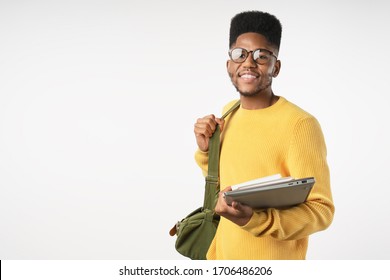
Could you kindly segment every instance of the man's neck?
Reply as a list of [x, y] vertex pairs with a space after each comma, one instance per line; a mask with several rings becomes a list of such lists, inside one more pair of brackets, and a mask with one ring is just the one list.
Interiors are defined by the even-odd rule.
[[274, 95], [272, 91], [269, 91], [271, 92], [256, 94], [258, 95], [248, 96], [240, 95], [240, 99], [242, 108], [245, 109], [250, 110], [263, 109], [273, 105], [279, 99], [278, 97]]

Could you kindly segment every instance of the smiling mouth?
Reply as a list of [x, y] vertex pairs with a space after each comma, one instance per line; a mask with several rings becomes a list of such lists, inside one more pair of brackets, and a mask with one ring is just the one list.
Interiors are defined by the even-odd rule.
[[241, 75], [241, 78], [248, 79], [253, 79], [258, 78], [254, 75], [249, 74], [248, 74]]
[[250, 72], [246, 72], [244, 73], [238, 75], [238, 76], [245, 81], [252, 81], [258, 78], [259, 76], [254, 73]]

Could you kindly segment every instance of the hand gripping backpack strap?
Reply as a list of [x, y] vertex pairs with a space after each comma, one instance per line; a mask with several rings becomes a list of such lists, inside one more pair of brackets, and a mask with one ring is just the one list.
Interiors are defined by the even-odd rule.
[[[171, 229], [170, 234], [172, 235], [177, 234], [175, 245], [176, 250], [181, 254], [191, 259], [199, 260], [203, 260], [207, 259], [207, 253], [214, 237], [220, 220], [220, 218], [214, 211], [215, 206], [218, 198], [219, 188], [219, 180], [218, 176], [220, 145], [220, 129], [218, 125], [215, 132], [209, 142], [209, 151], [208, 174], [206, 178], [205, 190], [205, 194], [203, 206], [198, 208], [183, 219], [177, 223], [175, 227]], [[231, 112], [238, 107], [240, 103], [238, 102], [221, 117], [225, 117]]]
[[[208, 209], [214, 211], [215, 206], [218, 198], [219, 188], [219, 167], [220, 145], [220, 128], [218, 124], [216, 129], [209, 141], [208, 162], [208, 174], [206, 178], [206, 183], [204, 200], [203, 207], [204, 209]], [[233, 111], [240, 106], [240, 101], [237, 101], [221, 118], [223, 119]]]

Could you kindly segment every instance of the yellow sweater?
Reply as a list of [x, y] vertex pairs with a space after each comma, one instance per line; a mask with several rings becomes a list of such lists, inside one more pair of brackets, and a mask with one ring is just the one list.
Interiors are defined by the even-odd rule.
[[[250, 221], [245, 225], [241, 227], [224, 218], [221, 219], [216, 235], [210, 247], [207, 255], [207, 259], [305, 259], [308, 245], [308, 235], [325, 229], [332, 223], [334, 208], [330, 186], [330, 180], [329, 171], [326, 159], [326, 147], [320, 125], [314, 117], [281, 96], [276, 103], [268, 108], [256, 110], [246, 110], [241, 107], [226, 118], [225, 126], [221, 136], [220, 177], [220, 189], [225, 187], [261, 177], [277, 174], [296, 178], [315, 177], [316, 182], [306, 203], [286, 210], [268, 209], [254, 213]], [[195, 159], [205, 175], [207, 172], [208, 154], [198, 150], [195, 155]], [[236, 101], [232, 101], [224, 107], [224, 112], [228, 110]]]

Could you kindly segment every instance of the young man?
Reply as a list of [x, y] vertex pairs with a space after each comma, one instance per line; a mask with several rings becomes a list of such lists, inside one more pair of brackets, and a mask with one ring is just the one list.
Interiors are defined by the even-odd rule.
[[[326, 147], [320, 125], [314, 117], [282, 97], [275, 95], [272, 89], [272, 81], [278, 74], [281, 68], [281, 62], [277, 58], [280, 45], [282, 26], [275, 16], [263, 12], [251, 11], [238, 14], [231, 21], [230, 31], [229, 54], [230, 58], [227, 62], [227, 70], [233, 84], [239, 93], [241, 104], [239, 108], [228, 116], [224, 121], [211, 115], [198, 119], [194, 127], [194, 131], [199, 149], [195, 155], [198, 165], [207, 173], [208, 149], [209, 140], [217, 124], [221, 126], [220, 183], [221, 192], [215, 210], [222, 217], [215, 237], [207, 254], [207, 259], [305, 259], [308, 245], [309, 235], [325, 229], [332, 223], [334, 208], [330, 186], [330, 179], [326, 156]], [[250, 180], [276, 174], [298, 178], [315, 177], [316, 182], [306, 202], [297, 206], [283, 210], [271, 208], [259, 211], [238, 203], [227, 205], [222, 195], [225, 191], [231, 190], [230, 186]], [[233, 101], [226, 105], [223, 111], [227, 111], [236, 101]]]

